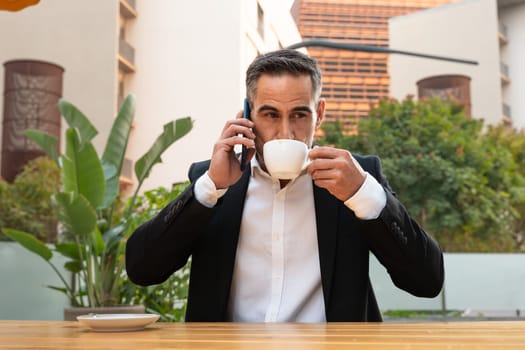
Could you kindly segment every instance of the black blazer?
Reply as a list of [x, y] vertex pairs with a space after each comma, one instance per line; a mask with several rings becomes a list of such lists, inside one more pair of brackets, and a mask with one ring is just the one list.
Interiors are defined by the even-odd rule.
[[[369, 252], [371, 251], [386, 268], [394, 284], [417, 297], [434, 297], [440, 292], [444, 278], [443, 257], [439, 245], [411, 218], [392, 192], [382, 173], [379, 158], [372, 156], [354, 156], [365, 170], [374, 176], [385, 189], [388, 200], [378, 219], [370, 220], [359, 220], [343, 203], [325, 190], [314, 185], [314, 197], [322, 283], [327, 321], [381, 321], [381, 317], [369, 278]], [[192, 259], [189, 293], [186, 316], [186, 321], [225, 321], [234, 264], [244, 202], [251, 171], [248, 167], [238, 182], [231, 186], [214, 208], [206, 208], [193, 197], [193, 183], [208, 169], [209, 161], [192, 164], [188, 174], [192, 184], [153, 219], [137, 228], [127, 242], [126, 267], [129, 278], [140, 286], [162, 283], [175, 271], [184, 266], [191, 255]]]

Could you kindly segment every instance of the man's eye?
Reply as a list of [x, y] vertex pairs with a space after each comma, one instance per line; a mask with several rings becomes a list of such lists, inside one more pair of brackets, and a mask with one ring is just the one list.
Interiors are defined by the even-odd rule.
[[296, 113], [292, 114], [292, 117], [296, 119], [302, 119], [307, 117], [308, 116], [304, 113]]
[[274, 119], [279, 117], [279, 115], [277, 113], [273, 112], [267, 112], [265, 115], [266, 117]]

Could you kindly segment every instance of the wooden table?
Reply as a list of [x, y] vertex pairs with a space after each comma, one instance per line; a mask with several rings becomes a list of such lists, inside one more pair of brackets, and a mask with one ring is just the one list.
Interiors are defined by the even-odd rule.
[[307, 350], [320, 349], [525, 349], [525, 322], [466, 322], [444, 323], [344, 323], [318, 324], [248, 324], [226, 323], [156, 323], [147, 327], [144, 331], [112, 333], [100, 333], [94, 332], [76, 322], [32, 321], [0, 321], [0, 349], [56, 349], [60, 350], [93, 349], [101, 350], [122, 349], [130, 350], [141, 349], [245, 349], [249, 350], [268, 349], [303, 349]]

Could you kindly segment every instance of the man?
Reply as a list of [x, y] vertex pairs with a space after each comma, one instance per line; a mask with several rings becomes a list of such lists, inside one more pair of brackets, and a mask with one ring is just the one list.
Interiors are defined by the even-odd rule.
[[[368, 276], [369, 252], [373, 252], [388, 271], [395, 285], [417, 296], [434, 297], [440, 292], [444, 277], [442, 253], [438, 245], [409, 215], [391, 191], [381, 172], [379, 158], [370, 156], [362, 157], [340, 149], [316, 146], [309, 151], [310, 163], [301, 175], [291, 180], [272, 179], [266, 170], [262, 149], [265, 142], [275, 139], [296, 139], [312, 147], [314, 134], [324, 118], [325, 101], [321, 97], [321, 73], [315, 61], [305, 55], [293, 50], [280, 50], [257, 57], [247, 70], [246, 88], [252, 111], [250, 120], [241, 117], [228, 121], [214, 147], [211, 160], [193, 164], [189, 170], [190, 186], [155, 218], [139, 227], [128, 240], [126, 258], [127, 272], [131, 280], [140, 285], [161, 283], [192, 257], [191, 275], [186, 317], [187, 321], [283, 322], [380, 321], [381, 317]], [[238, 143], [247, 146], [250, 165], [242, 173], [239, 159], [233, 149]]]

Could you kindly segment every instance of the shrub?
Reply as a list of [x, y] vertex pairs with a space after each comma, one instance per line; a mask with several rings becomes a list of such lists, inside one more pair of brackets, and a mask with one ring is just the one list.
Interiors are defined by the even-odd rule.
[[[169, 322], [176, 321], [184, 321], [189, 282], [190, 262], [187, 265], [175, 273], [162, 284], [145, 287], [141, 287], [134, 284], [127, 279], [127, 276], [123, 276], [121, 293], [124, 303], [145, 305], [147, 312], [157, 313], [161, 316], [160, 320]], [[182, 183], [174, 186], [171, 190], [161, 187], [146, 192], [142, 195], [137, 197], [133, 212], [133, 229], [157, 215], [167, 204], [173, 200], [187, 187], [188, 183]]]
[[[53, 193], [57, 193], [60, 185], [60, 180], [59, 169], [55, 162], [47, 157], [39, 157], [28, 162], [23, 168], [21, 173], [17, 176], [12, 184], [10, 184], [0, 178], [0, 229], [3, 227], [14, 227], [32, 234], [39, 239], [45, 242], [51, 242], [55, 241], [57, 229], [56, 209], [51, 202], [50, 198]], [[5, 240], [8, 238], [0, 232], [0, 240]]]

